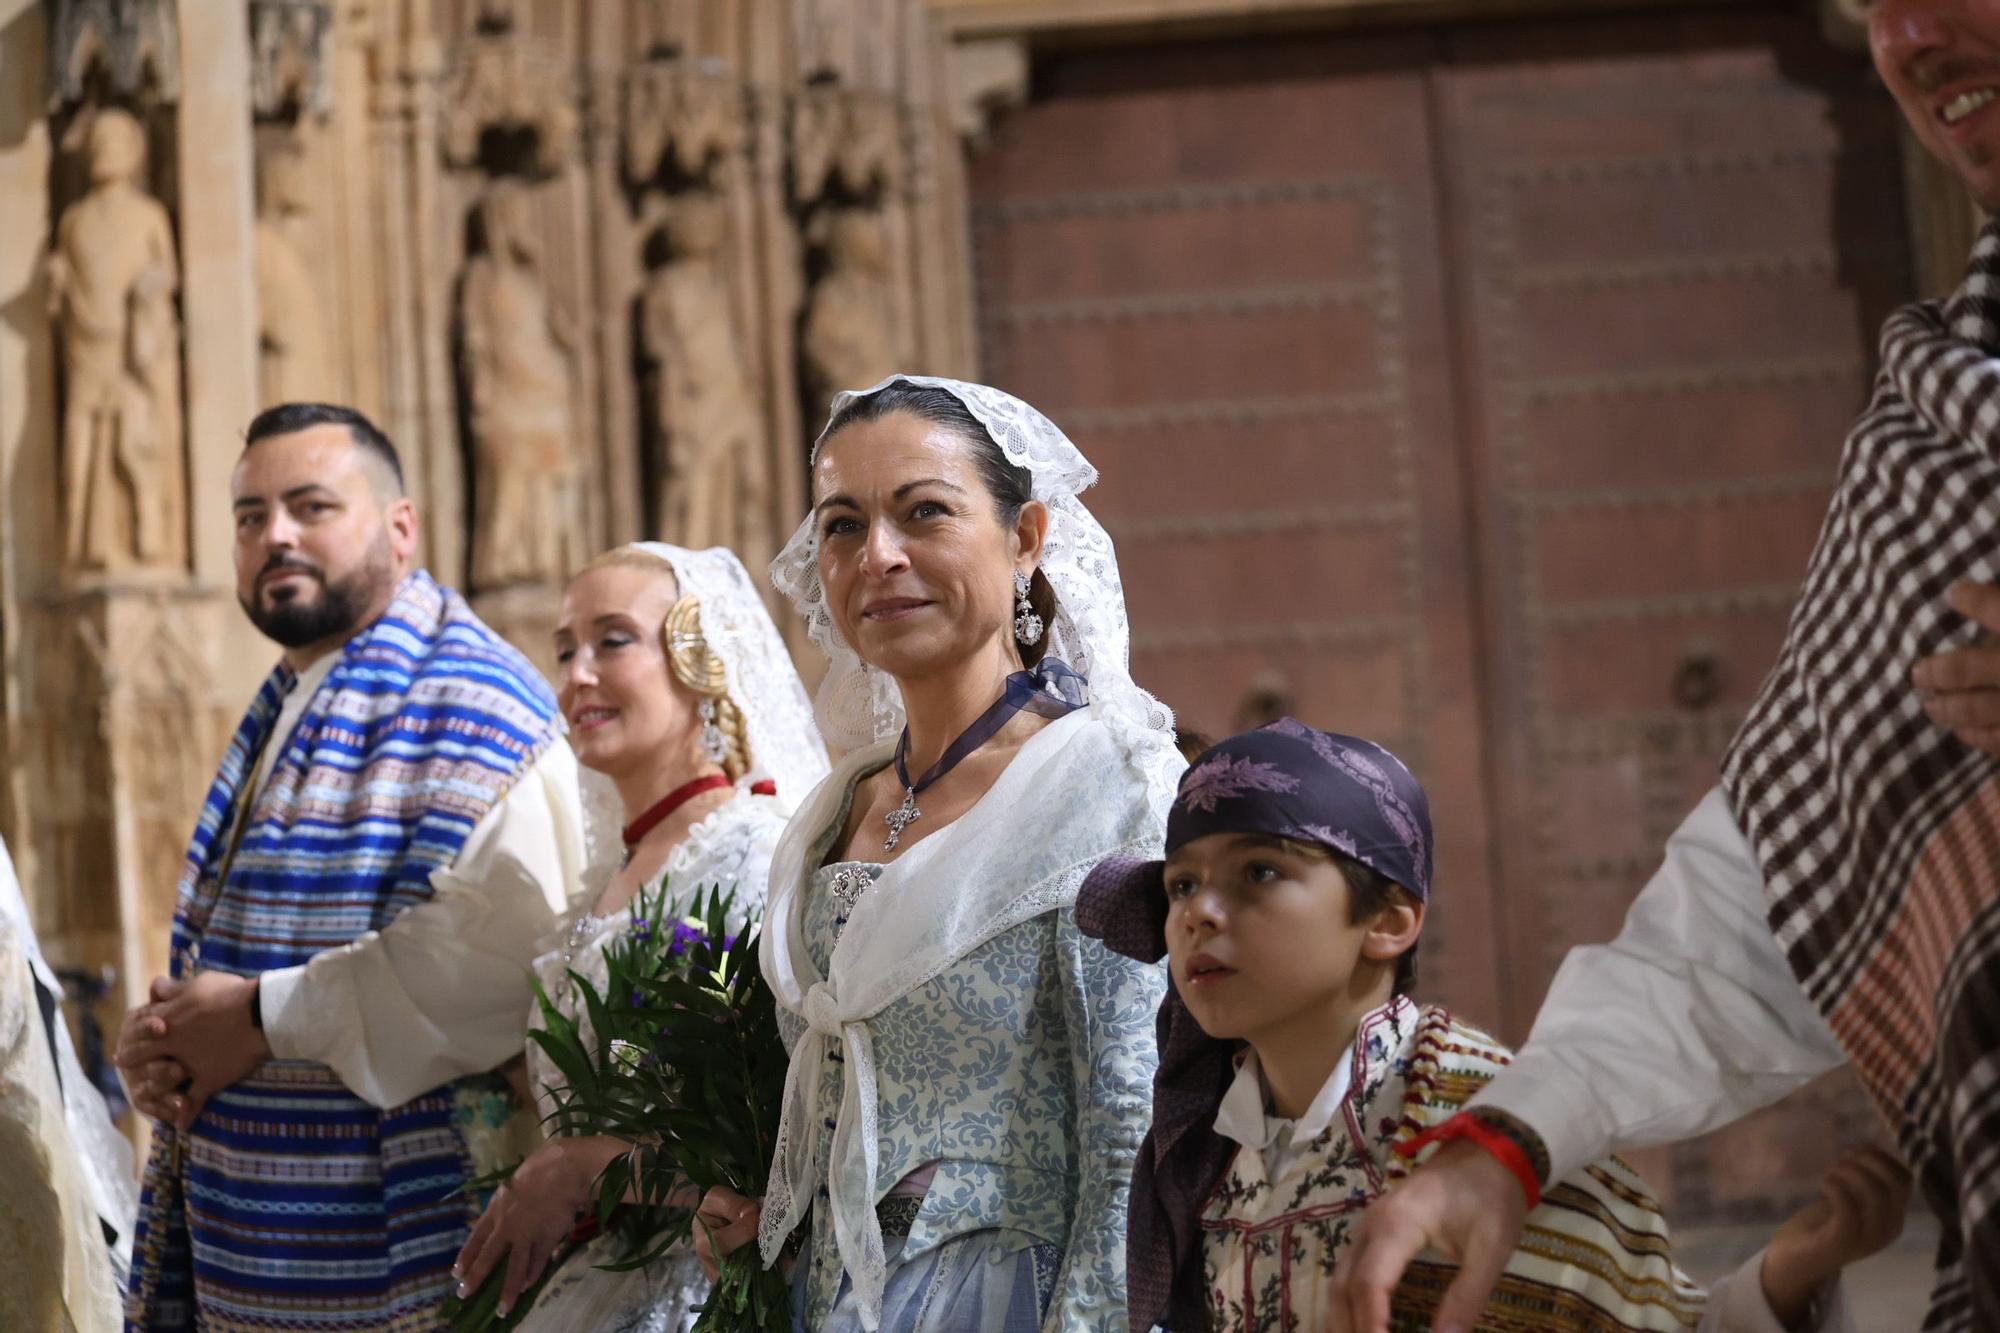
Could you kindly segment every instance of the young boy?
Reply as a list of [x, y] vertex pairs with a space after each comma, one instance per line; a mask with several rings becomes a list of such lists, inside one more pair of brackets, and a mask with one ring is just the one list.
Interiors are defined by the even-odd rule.
[[[1784, 1224], [1767, 1249], [1705, 1296], [1673, 1264], [1665, 1224], [1645, 1183], [1619, 1160], [1606, 1160], [1551, 1185], [1503, 1125], [1455, 1113], [1510, 1057], [1492, 1038], [1408, 997], [1431, 884], [1432, 842], [1427, 796], [1401, 763], [1380, 746], [1284, 720], [1211, 746], [1184, 775], [1168, 821], [1165, 860], [1111, 859], [1090, 873], [1077, 904], [1082, 928], [1115, 950], [1149, 962], [1167, 954], [1172, 985], [1159, 1015], [1155, 1117], [1133, 1179], [1127, 1247], [1131, 1328], [1306, 1333], [1329, 1325], [1330, 1277], [1364, 1210], [1441, 1138], [1472, 1137], [1514, 1168], [1529, 1199], [1529, 1222], [1478, 1330], [1700, 1330], [1704, 1333], [1761, 1333], [1845, 1327], [1836, 1277], [1844, 1265], [1887, 1244], [1902, 1228], [1909, 1180], [1886, 1153], [1852, 1153], [1831, 1171], [1824, 1198]], [[1394, 1327], [1427, 1330], [1455, 1269], [1442, 1262], [1415, 1264], [1397, 1292]]]

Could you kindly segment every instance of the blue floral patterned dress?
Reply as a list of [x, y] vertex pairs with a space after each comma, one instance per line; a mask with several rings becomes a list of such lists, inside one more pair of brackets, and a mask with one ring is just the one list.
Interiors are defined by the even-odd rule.
[[[880, 1329], [885, 1333], [1028, 1333], [1040, 1329], [1123, 1330], [1125, 1206], [1132, 1168], [1150, 1118], [1151, 1082], [1157, 1060], [1152, 1019], [1166, 988], [1163, 970], [1118, 956], [1078, 931], [1072, 907], [1030, 919], [989, 940], [869, 1020], [878, 1073], [879, 1167], [875, 1183], [890, 1269]], [[822, 864], [848, 819], [853, 788], [844, 807], [817, 843], [805, 912], [805, 942], [815, 964], [824, 972], [851, 909], [883, 868], [859, 861]], [[813, 1227], [795, 1274], [795, 1327], [802, 1333], [846, 1333], [862, 1325], [829, 1225]], [[816, 1106], [830, 1130], [842, 1097], [842, 1055], [831, 1041]], [[781, 1008], [778, 1017], [788, 1046], [813, 1039], [802, 1020]], [[818, 1175], [825, 1181], [831, 1134], [822, 1137]]]

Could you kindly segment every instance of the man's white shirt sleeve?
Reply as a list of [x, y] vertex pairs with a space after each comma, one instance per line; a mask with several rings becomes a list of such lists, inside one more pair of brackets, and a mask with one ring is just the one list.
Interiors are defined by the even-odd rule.
[[1736, 1270], [1709, 1287], [1707, 1307], [1695, 1333], [1807, 1333], [1854, 1333], [1853, 1316], [1842, 1279], [1832, 1279], [1818, 1292], [1810, 1320], [1795, 1330], [1780, 1322], [1764, 1294], [1761, 1275], [1765, 1251], [1760, 1249]]
[[1564, 960], [1526, 1042], [1511, 1065], [1470, 1103], [1511, 1113], [1539, 1133], [1551, 1157], [1551, 1178], [1559, 1178], [1608, 1153], [1681, 1140], [1712, 1130], [1776, 1100], [1846, 1060], [1830, 1030], [1798, 984], [1769, 927], [1761, 871], [1719, 788], [1710, 792], [1669, 840], [1663, 865], [1633, 904], [1621, 934], [1609, 944], [1574, 948]]
[[576, 763], [566, 742], [557, 740], [475, 827], [451, 867], [433, 872], [434, 898], [400, 913], [387, 926], [298, 966], [264, 973], [260, 982], [265, 1033], [275, 1057], [319, 1061], [332, 1067], [354, 1094], [381, 1108], [396, 1106], [456, 1078], [493, 1069], [523, 1051], [531, 1003], [528, 971], [538, 945], [553, 928], [583, 870], [585, 854]]

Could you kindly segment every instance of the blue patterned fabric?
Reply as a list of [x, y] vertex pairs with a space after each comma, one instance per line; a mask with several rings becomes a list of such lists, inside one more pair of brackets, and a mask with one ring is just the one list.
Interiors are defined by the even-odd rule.
[[[1165, 992], [1165, 970], [1119, 956], [1079, 932], [1072, 909], [1030, 919], [988, 941], [871, 1019], [879, 1099], [878, 1198], [928, 1163], [937, 1165], [909, 1234], [892, 1258], [883, 1333], [988, 1328], [977, 1309], [892, 1297], [918, 1278], [898, 1276], [914, 1265], [941, 1265], [940, 1252], [967, 1245], [990, 1249], [997, 1236], [1053, 1248], [1061, 1261], [1045, 1327], [1124, 1329], [1124, 1229], [1129, 1178], [1146, 1125], [1154, 1063], [1153, 1016]], [[823, 971], [845, 922], [858, 876], [871, 880], [881, 867], [851, 862], [824, 866], [813, 875], [805, 912], [806, 950]], [[831, 1227], [814, 1224], [801, 1285], [800, 1328], [819, 1331], [860, 1326], [843, 1313], [844, 1272]], [[828, 1121], [837, 1115], [843, 1089], [838, 1049], [822, 1071], [817, 1108]], [[788, 1045], [813, 1038], [800, 1018], [781, 1008], [778, 1019]], [[832, 1147], [830, 1134], [822, 1138], [817, 1175], [824, 1182]], [[959, 1314], [917, 1320], [918, 1310], [953, 1310]], [[826, 842], [845, 825], [836, 818]]]
[[[183, 873], [172, 938], [171, 975], [207, 969], [247, 976], [303, 963], [379, 927], [431, 895], [430, 873], [452, 863], [475, 826], [560, 733], [556, 703], [535, 669], [486, 627], [457, 594], [418, 571], [405, 580], [385, 615], [350, 641], [288, 738], [270, 734], [296, 675], [282, 664], [263, 685], [233, 738], [199, 818]], [[449, 1266], [481, 1204], [459, 1191], [471, 1174], [467, 1135], [510, 1096], [496, 1076], [458, 1081], [385, 1112], [356, 1098], [324, 1064], [276, 1059], [211, 1100], [189, 1134], [156, 1126], [136, 1237], [127, 1327], [172, 1330], [415, 1330], [442, 1327], [438, 1308], [450, 1285]], [[244, 783], [268, 743], [281, 745], [236, 837]]]

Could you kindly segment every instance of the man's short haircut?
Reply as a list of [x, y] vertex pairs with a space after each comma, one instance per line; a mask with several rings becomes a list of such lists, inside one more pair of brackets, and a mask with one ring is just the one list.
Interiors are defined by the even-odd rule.
[[405, 494], [405, 480], [397, 450], [385, 434], [362, 413], [346, 406], [313, 402], [292, 402], [267, 408], [253, 419], [246, 433], [245, 452], [263, 439], [296, 433], [320, 425], [345, 426], [355, 446], [385, 465], [394, 482], [397, 498]]

